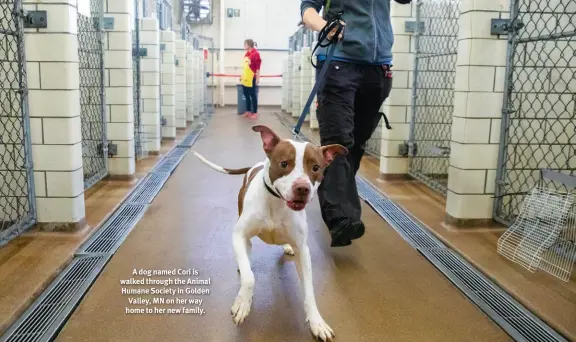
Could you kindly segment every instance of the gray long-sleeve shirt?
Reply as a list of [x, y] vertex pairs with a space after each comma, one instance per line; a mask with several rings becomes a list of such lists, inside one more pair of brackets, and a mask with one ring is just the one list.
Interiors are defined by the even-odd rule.
[[[344, 39], [336, 48], [333, 59], [365, 64], [392, 64], [392, 47], [394, 39], [390, 16], [390, 0], [331, 0], [328, 11], [324, 17], [329, 18], [343, 10], [342, 20], [346, 22]], [[307, 9], [313, 7], [318, 13], [325, 4], [325, 0], [301, 0], [301, 15]], [[318, 48], [317, 53], [320, 61], [325, 57], [327, 48]], [[399, 3], [404, 4], [410, 3], [412, 0], [394, 0]]]

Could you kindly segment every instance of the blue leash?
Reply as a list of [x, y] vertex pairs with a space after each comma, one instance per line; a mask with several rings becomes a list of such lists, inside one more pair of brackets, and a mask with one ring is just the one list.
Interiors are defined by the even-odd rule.
[[[318, 38], [318, 42], [312, 52], [312, 59], [315, 52], [318, 47], [325, 47], [330, 46], [326, 59], [317, 78], [314, 86], [302, 111], [298, 121], [293, 131], [293, 134], [295, 138], [299, 137], [300, 131], [305, 119], [309, 112], [314, 98], [323, 84], [325, 80], [328, 69], [333, 58], [334, 53], [337, 46], [338, 38], [343, 29], [343, 25], [340, 23], [343, 12], [339, 12], [335, 17], [331, 19], [319, 33]], [[328, 39], [328, 33], [334, 29], [336, 27], [336, 31], [332, 38], [333, 39]], [[322, 44], [324, 39], [328, 40], [326, 44]], [[311, 61], [314, 68], [318, 67]]]
[[295, 127], [293, 133], [295, 136], [299, 136], [300, 131], [306, 117], [309, 113], [313, 100], [317, 93], [319, 89], [323, 84], [325, 80], [327, 72], [333, 56], [336, 46], [335, 44], [331, 46], [326, 59], [318, 76], [314, 86], [303, 109], [301, 114]]

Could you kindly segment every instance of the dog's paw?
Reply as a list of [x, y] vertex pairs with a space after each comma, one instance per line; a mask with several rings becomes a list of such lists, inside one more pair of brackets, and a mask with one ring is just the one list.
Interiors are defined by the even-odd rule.
[[288, 244], [284, 244], [283, 246], [284, 254], [294, 256], [295, 254], [295, 253], [292, 247]]
[[250, 312], [251, 305], [252, 299], [247, 299], [243, 296], [239, 295], [236, 298], [234, 303], [231, 309], [231, 313], [233, 316], [233, 322], [237, 325], [241, 325]]
[[333, 340], [335, 336], [334, 332], [330, 326], [324, 321], [322, 317], [318, 316], [309, 319], [308, 321], [310, 328], [311, 332], [315, 338], [325, 342]]

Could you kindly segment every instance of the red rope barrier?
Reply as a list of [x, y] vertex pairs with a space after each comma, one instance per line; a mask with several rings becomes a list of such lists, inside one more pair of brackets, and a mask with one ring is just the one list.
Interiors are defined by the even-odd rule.
[[[209, 76], [220, 77], [241, 77], [241, 75], [239, 74], [230, 74], [214, 73], [210, 73]], [[280, 74], [276, 75], [260, 75], [260, 78], [276, 78], [280, 77], [281, 79], [282, 75]]]

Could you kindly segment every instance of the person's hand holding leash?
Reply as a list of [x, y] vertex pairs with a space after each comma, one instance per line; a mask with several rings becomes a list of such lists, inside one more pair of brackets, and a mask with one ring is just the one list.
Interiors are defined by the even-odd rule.
[[[344, 31], [346, 24], [344, 21], [340, 20], [339, 25], [336, 23], [333, 24], [334, 27], [328, 32], [327, 37], [328, 41], [333, 41], [334, 36], [339, 30], [337, 41], [342, 41], [342, 40], [344, 36]], [[341, 26], [341, 27], [340, 31], [339, 28], [339, 26]]]

